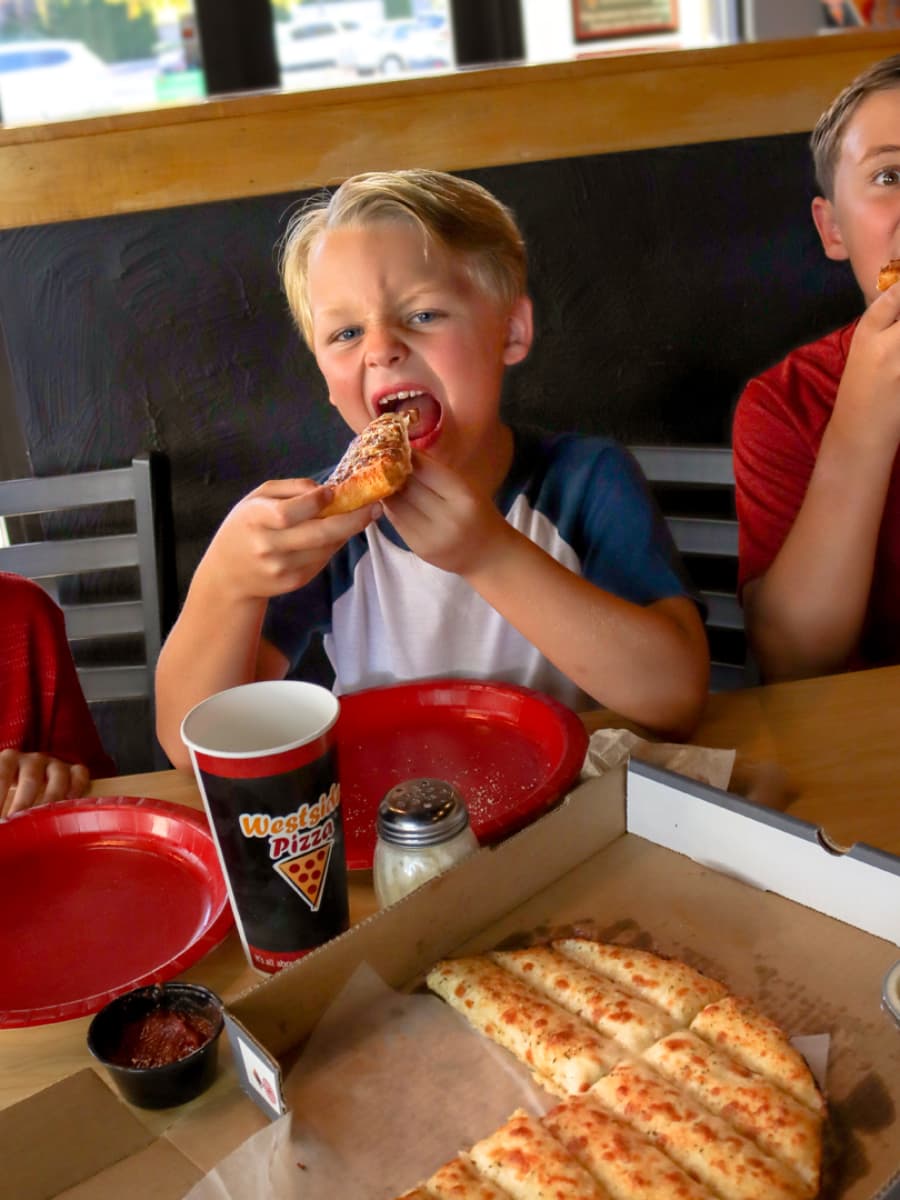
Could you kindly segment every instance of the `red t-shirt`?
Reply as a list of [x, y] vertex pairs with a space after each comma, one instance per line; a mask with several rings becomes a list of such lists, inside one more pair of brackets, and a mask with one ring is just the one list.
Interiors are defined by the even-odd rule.
[[[748, 383], [738, 403], [733, 428], [733, 447], [739, 527], [739, 587], [764, 573], [777, 555], [801, 507], [834, 404], [857, 321], [792, 352], [783, 361]], [[869, 605], [857, 656], [851, 665], [857, 667], [900, 664], [900, 454], [892, 472], [877, 548]]]
[[0, 747], [47, 754], [72, 764], [83, 763], [95, 778], [115, 775], [115, 766], [103, 748], [77, 676], [66, 634], [62, 612], [49, 595], [27, 578], [0, 572]]

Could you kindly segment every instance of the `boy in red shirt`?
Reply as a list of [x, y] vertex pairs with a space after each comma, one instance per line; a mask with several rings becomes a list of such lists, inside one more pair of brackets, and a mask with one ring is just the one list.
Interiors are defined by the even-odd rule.
[[38, 585], [25, 578], [0, 572], [0, 811], [0, 819], [39, 803], [84, 795], [91, 776], [115, 775], [115, 767], [102, 746], [75, 671], [60, 609]]
[[849, 261], [868, 307], [860, 319], [797, 351], [747, 385], [736, 410], [733, 439], [740, 540], [740, 582], [749, 639], [763, 676], [769, 679], [808, 677], [843, 670], [900, 663], [900, 365], [900, 287], [877, 290], [879, 270], [900, 255], [900, 54], [867, 69], [840, 94], [817, 123], [810, 142], [822, 194], [813, 199], [812, 214], [827, 258]]

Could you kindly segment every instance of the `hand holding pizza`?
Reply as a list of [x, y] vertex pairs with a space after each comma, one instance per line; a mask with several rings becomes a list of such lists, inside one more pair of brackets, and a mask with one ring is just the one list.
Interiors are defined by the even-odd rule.
[[42, 753], [31, 753], [9, 748], [0, 751], [0, 819], [37, 805], [85, 795], [90, 778], [88, 768], [82, 764], [71, 764]]
[[269, 480], [244, 497], [230, 512], [214, 537], [201, 565], [206, 575], [214, 571], [217, 584], [232, 599], [262, 599], [282, 594], [305, 585], [321, 570], [341, 545], [364, 528], [380, 511], [374, 504], [321, 521], [322, 509], [331, 501], [333, 488], [319, 486], [311, 479]]
[[481, 562], [497, 557], [501, 546], [507, 538], [517, 536], [489, 497], [483, 496], [470, 487], [460, 476], [443, 464], [422, 454], [416, 454], [414, 473], [402, 492], [386, 500], [383, 505], [386, 514], [411, 550], [424, 560], [445, 571], [465, 575], [475, 570]]
[[900, 288], [891, 287], [871, 303], [857, 325], [839, 389], [830, 425], [852, 446], [893, 455], [900, 440]]

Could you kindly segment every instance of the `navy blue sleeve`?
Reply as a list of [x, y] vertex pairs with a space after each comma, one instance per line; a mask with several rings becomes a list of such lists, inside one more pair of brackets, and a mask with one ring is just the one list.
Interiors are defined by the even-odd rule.
[[535, 503], [554, 523], [559, 533], [578, 555], [583, 576], [598, 586], [632, 602], [645, 605], [664, 598], [685, 595], [702, 607], [698, 594], [689, 579], [670, 532], [638, 464], [626, 448], [609, 438], [562, 435], [548, 438], [542, 451], [551, 464], [541, 481]]

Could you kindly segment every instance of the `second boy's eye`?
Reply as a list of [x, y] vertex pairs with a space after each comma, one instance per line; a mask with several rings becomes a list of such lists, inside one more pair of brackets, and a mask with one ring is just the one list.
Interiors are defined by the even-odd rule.
[[440, 314], [434, 310], [422, 310], [412, 314], [409, 319], [411, 324], [416, 325], [426, 325], [434, 323], [438, 318]]
[[884, 186], [893, 186], [900, 183], [900, 169], [892, 167], [886, 167], [878, 170], [874, 177], [874, 182], [879, 185]]

